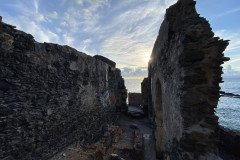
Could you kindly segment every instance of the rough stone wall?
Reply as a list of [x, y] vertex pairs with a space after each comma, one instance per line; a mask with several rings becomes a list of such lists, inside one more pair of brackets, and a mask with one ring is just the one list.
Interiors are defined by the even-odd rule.
[[152, 118], [154, 117], [153, 112], [155, 111], [153, 111], [152, 96], [152, 75], [151, 77], [152, 73], [151, 60], [148, 62], [148, 87], [147, 85], [148, 89], [148, 117], [152, 119], [153, 120]]
[[113, 103], [114, 106], [116, 106], [116, 110], [119, 111], [124, 111], [126, 107], [126, 98], [127, 100], [126, 92], [127, 92], [126, 88], [124, 84], [124, 80], [121, 75], [121, 71], [118, 69], [114, 67], [114, 68], [109, 67], [108, 74], [108, 86], [111, 91], [110, 98], [110, 99]]
[[146, 116], [147, 115], [148, 117], [148, 103], [149, 93], [148, 78], [144, 78], [144, 79], [141, 84], [141, 89], [142, 99], [143, 103], [142, 101], [143, 105], [143, 110]]
[[199, 17], [195, 9], [195, 2], [192, 0], [178, 0], [177, 3], [166, 10], [166, 14], [153, 49], [149, 66], [149, 81], [151, 81], [151, 91], [155, 123], [155, 132], [157, 156], [166, 159], [218, 159], [218, 152], [216, 130], [218, 123], [218, 118], [214, 113], [214, 109], [217, 105], [219, 97], [219, 83], [223, 81], [221, 77], [222, 71], [221, 64], [228, 59], [222, 53], [228, 44], [228, 42], [215, 37], [208, 23], [205, 18]]
[[140, 93], [128, 93], [128, 105], [133, 106], [138, 106], [142, 105], [142, 94]]
[[122, 98], [120, 102], [117, 97], [121, 96], [120, 90], [125, 89], [124, 83], [119, 69], [113, 68], [105, 62], [87, 55], [67, 46], [61, 46], [56, 44], [36, 42], [31, 35], [15, 29], [13, 26], [0, 22], [0, 129], [0, 159], [4, 158], [15, 159], [47, 159], [64, 148], [68, 145], [78, 141], [80, 144], [95, 141], [102, 133], [107, 125], [112, 123], [116, 117], [114, 114], [116, 102], [121, 106], [121, 103], [126, 104]]

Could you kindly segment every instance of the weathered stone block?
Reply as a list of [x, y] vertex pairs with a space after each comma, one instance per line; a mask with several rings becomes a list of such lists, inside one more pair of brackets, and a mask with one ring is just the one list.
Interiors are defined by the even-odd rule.
[[140, 93], [128, 93], [128, 102], [130, 106], [138, 106], [142, 105], [142, 94]]

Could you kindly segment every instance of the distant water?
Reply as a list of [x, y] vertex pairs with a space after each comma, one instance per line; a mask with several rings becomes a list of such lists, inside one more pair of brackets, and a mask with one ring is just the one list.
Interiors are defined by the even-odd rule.
[[[219, 101], [218, 106], [215, 110], [216, 110], [216, 114], [219, 118], [219, 121], [220, 125], [221, 125], [228, 128], [240, 131], [240, 98], [225, 97], [221, 97]], [[240, 94], [240, 78], [224, 78], [224, 83], [220, 84], [221, 88], [221, 90], [229, 93]]]
[[[240, 98], [225, 97], [221, 97], [219, 101], [218, 106], [216, 109], [216, 114], [219, 118], [219, 121], [220, 125], [221, 125], [228, 128], [240, 131]], [[221, 90], [229, 93], [240, 94], [240, 78], [224, 78], [224, 83], [220, 84], [221, 88]], [[127, 79], [126, 77], [125, 82], [126, 87], [128, 90], [128, 92], [134, 92], [141, 93], [141, 83], [143, 79], [143, 76], [142, 78], [132, 79]]]

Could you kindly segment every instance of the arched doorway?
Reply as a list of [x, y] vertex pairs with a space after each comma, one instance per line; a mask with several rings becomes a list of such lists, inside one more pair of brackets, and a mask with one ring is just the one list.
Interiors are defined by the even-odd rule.
[[162, 89], [161, 84], [159, 79], [157, 79], [155, 89], [155, 100], [154, 104], [155, 108], [155, 118], [156, 128], [155, 132], [156, 144], [156, 152], [157, 158], [164, 158], [165, 147], [164, 142], [164, 135], [163, 118], [163, 114], [162, 97]]

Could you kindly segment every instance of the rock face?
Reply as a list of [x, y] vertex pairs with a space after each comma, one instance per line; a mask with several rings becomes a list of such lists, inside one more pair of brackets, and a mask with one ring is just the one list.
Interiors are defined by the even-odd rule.
[[78, 141], [82, 143], [86, 143], [94, 141], [102, 134], [106, 126], [114, 121], [115, 117], [115, 106], [126, 106], [126, 100], [122, 96], [122, 90], [125, 90], [124, 81], [121, 76], [120, 70], [104, 62], [98, 58], [94, 58], [67, 46], [61, 46], [56, 44], [36, 42], [32, 36], [16, 29], [12, 26], [1, 22], [0, 25], [0, 128], [0, 159], [4, 158], [23, 159], [47, 159], [70, 144]]
[[141, 84], [142, 102], [143, 100], [142, 104], [143, 106], [143, 110], [146, 116], [147, 114], [148, 116], [148, 109], [149, 111], [148, 106], [149, 101], [148, 103], [149, 97], [149, 92], [148, 88], [149, 89], [148, 85], [149, 81], [148, 83], [148, 78], [144, 78], [144, 79]]
[[229, 59], [222, 54], [229, 42], [216, 38], [205, 18], [199, 17], [195, 9], [195, 2], [192, 0], [179, 0], [176, 4], [167, 9], [165, 18], [162, 24], [156, 41], [154, 46], [149, 64], [149, 90], [151, 93], [149, 104], [153, 106], [153, 117], [155, 121], [155, 132], [157, 156], [164, 159], [178, 160], [185, 159], [219, 159], [218, 152], [216, 130], [218, 123], [218, 118], [214, 113], [214, 109], [217, 105], [219, 97], [219, 84], [222, 80], [221, 76], [223, 67], [219, 66]]

